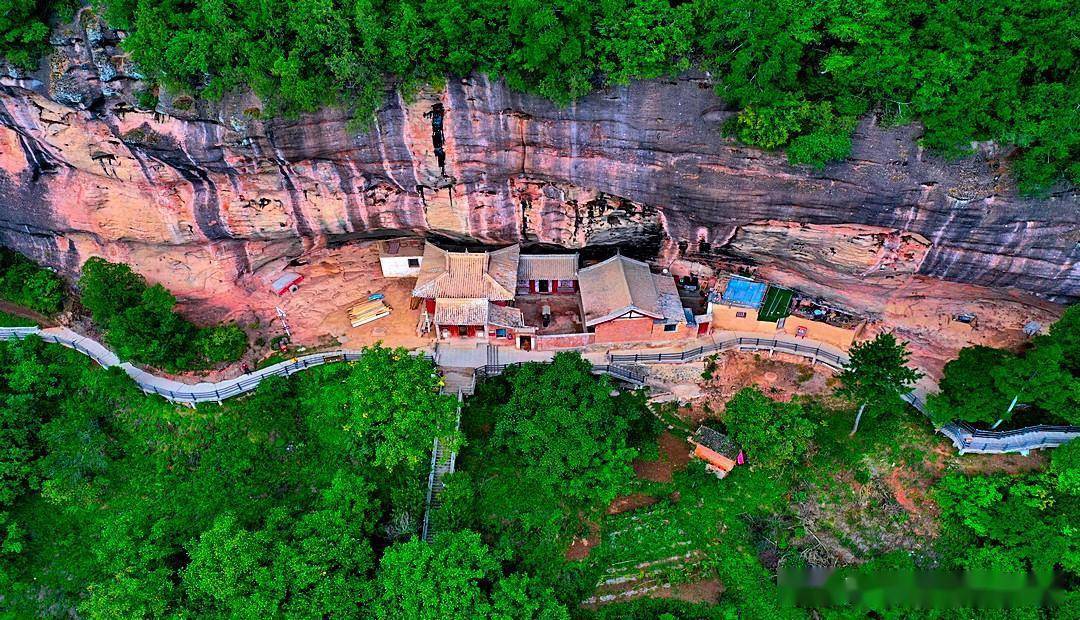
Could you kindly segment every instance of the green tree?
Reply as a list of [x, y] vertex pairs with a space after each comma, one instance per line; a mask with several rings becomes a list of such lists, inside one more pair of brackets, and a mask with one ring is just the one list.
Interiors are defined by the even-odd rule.
[[202, 534], [190, 551], [191, 561], [183, 572], [183, 582], [198, 615], [223, 615], [235, 618], [263, 618], [281, 615], [289, 617], [354, 617], [372, 594], [368, 575], [374, 567], [374, 555], [368, 539], [372, 528], [369, 497], [371, 490], [361, 481], [339, 474], [314, 510], [296, 517], [279, 508], [268, 513], [262, 528], [254, 531], [244, 529], [233, 515], [226, 514], [216, 519], [212, 528]]
[[556, 601], [550, 589], [522, 575], [502, 576], [499, 560], [474, 532], [463, 531], [439, 534], [430, 544], [416, 539], [394, 545], [387, 549], [381, 560], [377, 575], [378, 599], [374, 609], [376, 618], [409, 618], [419, 620], [450, 618], [496, 618], [500, 620], [562, 620], [569, 617], [566, 609]]
[[91, 312], [93, 320], [106, 331], [106, 340], [119, 358], [148, 364], [171, 371], [182, 371], [240, 359], [247, 348], [247, 335], [236, 324], [199, 328], [175, 312], [176, 298], [161, 285], [147, 286], [145, 280], [126, 265], [113, 263], [94, 257], [85, 262], [80, 283], [82, 302]]
[[556, 355], [550, 364], [525, 364], [508, 371], [509, 394], [496, 408], [496, 420], [492, 437], [493, 445], [506, 451], [519, 464], [520, 477], [544, 491], [587, 503], [612, 501], [620, 485], [633, 474], [629, 464], [637, 452], [627, 444], [628, 435], [634, 434], [633, 427], [647, 420], [649, 415], [641, 398], [629, 392], [612, 397], [612, 384], [606, 379], [598, 380], [591, 375], [591, 364], [576, 353], [563, 352]]
[[898, 343], [892, 334], [879, 334], [874, 340], [866, 341], [854, 345], [849, 352], [849, 361], [839, 375], [840, 386], [836, 391], [837, 395], [860, 404], [851, 435], [857, 432], [862, 416], [867, 412], [875, 416], [887, 412], [900, 410], [905, 406], [901, 398], [923, 374], [907, 366], [909, 354], [904, 343]]
[[1064, 366], [1073, 376], [1080, 377], [1080, 303], [1067, 308], [1059, 320], [1050, 326], [1049, 334], [1051, 341], [1061, 348]]
[[41, 2], [34, 0], [0, 0], [0, 58], [21, 69], [28, 70], [36, 68], [48, 48], [49, 27], [48, 20], [53, 11], [57, 10], [65, 19], [70, 18], [71, 6], [68, 2]]
[[961, 568], [983, 568], [989, 564], [1019, 566], [1030, 570], [1049, 571], [1057, 564], [1076, 575], [1080, 569], [1080, 541], [1071, 526], [1080, 515], [1080, 504], [1074, 497], [1055, 489], [1055, 482], [1052, 477], [1041, 474], [1022, 476], [968, 476], [952, 472], [936, 483], [932, 495], [942, 510], [942, 535], [939, 546], [944, 556]]
[[229, 324], [204, 328], [200, 329], [195, 341], [194, 348], [204, 360], [212, 364], [237, 360], [241, 358], [247, 349], [248, 345], [248, 338], [245, 332], [236, 324]]
[[0, 247], [0, 297], [14, 303], [45, 314], [53, 314], [60, 310], [63, 300], [63, 281], [53, 272], [37, 265], [23, 255]]
[[551, 588], [538, 579], [515, 573], [498, 580], [491, 595], [490, 618], [494, 620], [569, 620], [570, 616], [567, 609], [557, 600]]
[[1053, 450], [1051, 457], [1050, 471], [1054, 475], [1056, 488], [1064, 494], [1080, 498], [1080, 441], [1073, 440]]
[[796, 403], [784, 403], [773, 400], [754, 388], [743, 388], [728, 401], [722, 418], [730, 436], [745, 450], [751, 467], [761, 467], [773, 470], [782, 470], [799, 460], [806, 451], [814, 434], [814, 424], [806, 418], [800, 405]]
[[999, 391], [1012, 398], [1008, 411], [1013, 410], [1018, 404], [1028, 404], [1076, 423], [1080, 423], [1080, 378], [1075, 377], [1066, 370], [1064, 353], [1061, 346], [1053, 340], [1053, 336], [1041, 336], [1034, 339], [1031, 346], [1023, 355], [1009, 358], [1002, 364], [989, 370]]
[[123, 310], [109, 321], [105, 339], [120, 359], [131, 359], [169, 370], [180, 370], [196, 366], [198, 362], [192, 344], [197, 339], [198, 329], [174, 312], [176, 299], [162, 285], [155, 285], [144, 290], [138, 303]]
[[998, 389], [993, 375], [993, 371], [1015, 357], [1007, 351], [981, 346], [963, 348], [956, 359], [945, 364], [942, 378], [939, 384], [940, 391], [928, 397], [927, 407], [934, 424], [939, 427], [956, 420], [972, 422], [990, 422], [1011, 417], [1010, 397]]
[[412, 618], [418, 620], [448, 618], [485, 617], [489, 612], [489, 603], [481, 584], [493, 580], [499, 568], [499, 563], [476, 533], [464, 531], [441, 534], [430, 544], [415, 538], [405, 543], [398, 543], [388, 548], [382, 557], [377, 575], [378, 595], [375, 615], [379, 618]]
[[95, 322], [103, 328], [108, 328], [109, 322], [124, 310], [138, 305], [147, 286], [145, 280], [126, 265], [119, 263], [112, 263], [98, 257], [92, 257], [84, 263], [79, 283], [81, 303], [90, 311]]
[[346, 448], [357, 461], [386, 470], [402, 469], [408, 472], [418, 472], [429, 462], [434, 438], [438, 438], [452, 451], [459, 443], [456, 421], [457, 400], [440, 392], [442, 381], [432, 363], [420, 356], [410, 355], [404, 348], [392, 349], [376, 346], [365, 350], [358, 361], [349, 364], [325, 367], [315, 374], [309, 373], [301, 378], [301, 399], [308, 416], [317, 422], [317, 431], [328, 444]]

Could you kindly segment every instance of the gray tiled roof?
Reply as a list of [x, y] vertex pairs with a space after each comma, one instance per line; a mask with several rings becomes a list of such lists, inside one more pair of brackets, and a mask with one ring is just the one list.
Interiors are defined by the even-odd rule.
[[487, 323], [489, 301], [482, 299], [438, 298], [436, 302], [436, 307], [432, 322], [438, 325], [483, 325]]
[[652, 274], [647, 264], [621, 255], [617, 255], [600, 263], [579, 270], [579, 288], [587, 327], [610, 320], [632, 311], [666, 322], [679, 322], [685, 320], [673, 278], [665, 275]]
[[561, 255], [520, 255], [517, 277], [518, 281], [541, 280], [578, 280], [578, 254], [563, 254]]

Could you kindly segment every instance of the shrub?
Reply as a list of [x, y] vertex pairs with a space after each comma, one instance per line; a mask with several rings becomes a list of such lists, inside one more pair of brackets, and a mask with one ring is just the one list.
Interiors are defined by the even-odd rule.
[[237, 324], [229, 324], [204, 328], [200, 330], [196, 340], [196, 348], [204, 359], [210, 363], [233, 361], [239, 359], [247, 349], [247, 334]]
[[55, 273], [37, 265], [24, 256], [11, 250], [4, 249], [0, 254], [0, 298], [44, 314], [52, 314], [60, 310], [63, 302], [63, 282]]
[[83, 305], [89, 309], [95, 322], [105, 331], [106, 340], [119, 357], [171, 370], [189, 370], [213, 364], [238, 360], [247, 348], [247, 336], [236, 324], [199, 328], [175, 312], [176, 298], [160, 284], [148, 287], [144, 279], [124, 264], [111, 263], [96, 257], [86, 261], [80, 283]]

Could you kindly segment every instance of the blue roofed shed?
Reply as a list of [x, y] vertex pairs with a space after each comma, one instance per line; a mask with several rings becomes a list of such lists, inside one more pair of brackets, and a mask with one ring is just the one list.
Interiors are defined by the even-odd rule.
[[767, 284], [743, 278], [733, 277], [728, 282], [722, 296], [722, 301], [727, 304], [751, 308], [759, 308], [767, 290]]

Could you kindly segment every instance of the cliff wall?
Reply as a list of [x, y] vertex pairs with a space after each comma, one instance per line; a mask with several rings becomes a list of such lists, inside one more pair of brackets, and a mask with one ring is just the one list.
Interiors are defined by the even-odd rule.
[[70, 273], [92, 254], [127, 261], [188, 299], [233, 312], [252, 307], [252, 295], [286, 264], [355, 240], [405, 231], [492, 244], [519, 241], [577, 247], [618, 244], [690, 271], [733, 261], [750, 264], [856, 312], [885, 315], [887, 305], [915, 288], [932, 303], [1009, 298], [1044, 319], [1055, 309], [1027, 295], [1058, 302], [1080, 300], [1080, 195], [1068, 188], [1034, 200], [1018, 196], [1009, 180], [1003, 156], [993, 145], [976, 145], [976, 155], [950, 163], [919, 148], [917, 126], [881, 127], [872, 116], [859, 123], [850, 160], [819, 171], [789, 165], [782, 156], [739, 146], [721, 135], [721, 126], [731, 113], [703, 75], [645, 82], [595, 93], [566, 108], [514, 91], [483, 75], [451, 80], [443, 87], [407, 99], [392, 91], [370, 127], [355, 131], [346, 112], [330, 109], [295, 119], [265, 119], [259, 101], [241, 94], [216, 104], [164, 98], [155, 113], [137, 111], [130, 103], [142, 83], [116, 47], [118, 39], [87, 11], [55, 36], [56, 51], [45, 68], [32, 75], [0, 78], [0, 241]]

